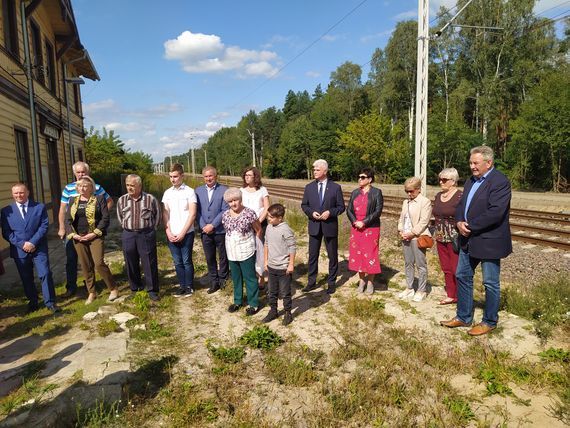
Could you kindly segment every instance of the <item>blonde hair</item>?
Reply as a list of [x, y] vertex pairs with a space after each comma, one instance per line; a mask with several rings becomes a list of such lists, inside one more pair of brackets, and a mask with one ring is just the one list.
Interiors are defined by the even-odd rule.
[[234, 200], [242, 200], [242, 193], [239, 189], [235, 187], [232, 187], [225, 191], [224, 195], [224, 199], [226, 202], [230, 202]]
[[89, 182], [91, 186], [93, 193], [95, 190], [95, 183], [93, 179], [89, 176], [82, 176], [76, 183], [76, 188], [79, 183], [85, 181]]
[[421, 187], [421, 179], [417, 177], [410, 177], [405, 181], [404, 186], [407, 190], [407, 188], [420, 189]]

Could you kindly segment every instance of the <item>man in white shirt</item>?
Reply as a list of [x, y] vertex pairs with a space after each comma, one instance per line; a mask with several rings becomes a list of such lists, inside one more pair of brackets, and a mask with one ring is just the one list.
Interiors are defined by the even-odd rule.
[[192, 257], [192, 252], [194, 240], [194, 223], [196, 216], [197, 199], [194, 190], [184, 183], [184, 173], [182, 164], [175, 163], [170, 167], [169, 177], [172, 187], [166, 190], [162, 199], [163, 207], [163, 216], [169, 248], [173, 258], [176, 272], [180, 287], [175, 293], [175, 297], [185, 297], [193, 295], [194, 267]]

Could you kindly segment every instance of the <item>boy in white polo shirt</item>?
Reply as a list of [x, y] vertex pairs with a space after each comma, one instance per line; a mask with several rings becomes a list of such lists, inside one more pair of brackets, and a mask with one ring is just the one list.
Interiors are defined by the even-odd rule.
[[194, 267], [192, 257], [192, 253], [194, 238], [194, 223], [196, 216], [197, 199], [194, 190], [183, 182], [184, 176], [183, 165], [176, 163], [170, 167], [169, 178], [173, 186], [165, 191], [162, 200], [164, 206], [163, 213], [163, 220], [166, 229], [167, 243], [173, 258], [176, 272], [180, 287], [175, 293], [175, 297], [184, 297], [193, 295]]

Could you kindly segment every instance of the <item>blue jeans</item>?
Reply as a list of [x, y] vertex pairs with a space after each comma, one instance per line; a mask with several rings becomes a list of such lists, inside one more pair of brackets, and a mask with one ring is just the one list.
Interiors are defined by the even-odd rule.
[[171, 252], [173, 259], [177, 276], [181, 288], [193, 288], [194, 270], [192, 255], [193, 244], [195, 235], [194, 232], [189, 232], [182, 241], [174, 243], [168, 241], [168, 246]]
[[468, 252], [461, 249], [459, 255], [459, 259], [456, 273], [456, 277], [458, 286], [457, 318], [464, 323], [471, 323], [473, 319], [474, 306], [473, 299], [473, 283], [474, 271], [480, 262], [483, 276], [483, 283], [485, 290], [485, 302], [482, 322], [492, 327], [496, 327], [498, 320], [498, 314], [500, 298], [500, 259], [479, 259], [471, 257]]
[[71, 292], [75, 292], [77, 289], [77, 272], [78, 258], [77, 253], [74, 246], [73, 239], [65, 239], [64, 242], [66, 254], [66, 289]]

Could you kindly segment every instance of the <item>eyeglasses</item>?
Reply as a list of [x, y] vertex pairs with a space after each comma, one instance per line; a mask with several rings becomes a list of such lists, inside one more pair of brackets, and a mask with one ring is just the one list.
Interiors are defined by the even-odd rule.
[[453, 179], [445, 178], [440, 177], [439, 180], [439, 182], [444, 183], [448, 182], [449, 181]]
[[368, 176], [364, 175], [359, 175], [358, 178], [360, 180], [364, 180], [369, 178]]

